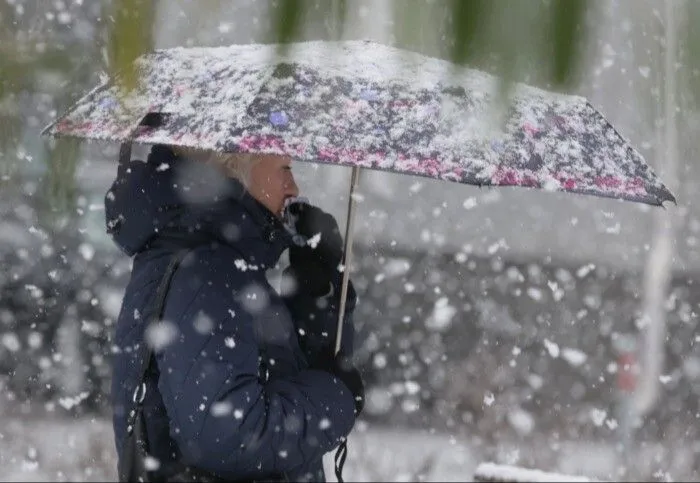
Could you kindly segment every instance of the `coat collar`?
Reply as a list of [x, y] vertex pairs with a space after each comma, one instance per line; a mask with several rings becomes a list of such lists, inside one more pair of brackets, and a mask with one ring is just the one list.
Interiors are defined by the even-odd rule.
[[[237, 249], [247, 266], [254, 266], [264, 269], [272, 268], [276, 263], [285, 249], [292, 243], [292, 236], [283, 225], [282, 221], [257, 200], [253, 198], [238, 180], [231, 178], [224, 178], [225, 188], [220, 190], [221, 196], [216, 199], [188, 206], [181, 221], [192, 239], [213, 239]], [[178, 162], [200, 165], [200, 161], [178, 158]], [[198, 169], [215, 169], [208, 166], [198, 166]], [[222, 176], [217, 171], [214, 176]]]

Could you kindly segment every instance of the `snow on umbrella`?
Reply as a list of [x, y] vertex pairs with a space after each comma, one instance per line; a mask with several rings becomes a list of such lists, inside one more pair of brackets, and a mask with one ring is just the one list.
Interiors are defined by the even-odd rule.
[[[121, 97], [118, 85], [105, 81], [44, 130], [45, 134], [73, 136], [114, 142], [160, 143], [219, 151], [283, 154], [300, 160], [353, 167], [351, 191], [356, 187], [360, 168], [378, 169], [482, 186], [518, 186], [588, 194], [658, 205], [676, 199], [650, 169], [641, 156], [585, 98], [549, 92], [517, 83], [508, 110], [499, 122], [494, 115], [500, 80], [483, 72], [457, 67], [450, 62], [367, 41], [317, 42], [292, 43], [284, 55], [278, 56], [277, 45], [248, 44], [225, 47], [163, 49], [137, 59], [141, 86]], [[352, 216], [348, 216], [345, 262], [349, 262]], [[343, 296], [348, 285], [344, 279]]]
[[[498, 87], [498, 78], [467, 68], [453, 76], [453, 63], [366, 41], [326, 42], [320, 41], [293, 44], [285, 58], [275, 59], [276, 46], [255, 44], [208, 48], [179, 48], [156, 51], [137, 60], [143, 87], [121, 98], [117, 87], [107, 82], [84, 97], [66, 114], [47, 127], [44, 133], [125, 142], [133, 133], [133, 142], [169, 144], [232, 152], [241, 151], [292, 155], [297, 160], [394, 171], [477, 185], [523, 186], [607, 196], [658, 205], [675, 199], [645, 163], [641, 156], [585, 98], [557, 94], [518, 84], [504, 126], [492, 120], [493, 103]], [[144, 115], [154, 112], [163, 113], [160, 124], [134, 132]]]

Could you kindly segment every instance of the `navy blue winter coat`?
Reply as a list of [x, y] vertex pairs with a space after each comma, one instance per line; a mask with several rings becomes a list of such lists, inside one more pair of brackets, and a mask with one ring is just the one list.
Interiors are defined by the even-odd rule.
[[[113, 423], [118, 454], [126, 434], [126, 422], [138, 376], [140, 347], [146, 336], [156, 350], [156, 368], [149, 373], [145, 403], [148, 437], [152, 455], [162, 462], [177, 459], [232, 480], [283, 476], [291, 480], [324, 480], [321, 456], [337, 447], [354, 425], [354, 400], [348, 388], [328, 372], [309, 369], [321, 347], [332, 346], [337, 320], [337, 297], [324, 305], [301, 293], [284, 298], [269, 284], [264, 272], [275, 265], [292, 240], [280, 221], [242, 189], [240, 182], [225, 177], [209, 165], [175, 156], [168, 147], [154, 146], [146, 162], [134, 161], [119, 167], [118, 176], [106, 197], [107, 228], [120, 248], [135, 259], [116, 328], [112, 391]], [[162, 324], [146, 329], [155, 291], [172, 256], [184, 246], [192, 249], [175, 272], [165, 302]], [[344, 352], [352, 352], [351, 318], [355, 294], [349, 297]]]

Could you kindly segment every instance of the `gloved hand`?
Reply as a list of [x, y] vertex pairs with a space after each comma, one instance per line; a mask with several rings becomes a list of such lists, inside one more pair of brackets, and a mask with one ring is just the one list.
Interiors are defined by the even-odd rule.
[[343, 256], [343, 240], [337, 223], [333, 216], [315, 206], [302, 202], [289, 204], [287, 210], [296, 220], [295, 227], [297, 232], [309, 241], [305, 246], [292, 246], [289, 250], [290, 267], [293, 275], [304, 290], [315, 296], [322, 296], [328, 294], [331, 288], [331, 282], [337, 272]]
[[329, 358], [331, 357], [319, 358], [311, 369], [322, 370], [330, 373], [339, 379], [350, 391], [353, 396], [355, 407], [355, 416], [357, 416], [362, 412], [365, 402], [365, 395], [364, 384], [360, 373], [350, 360], [340, 356]]
[[[303, 201], [292, 201], [285, 207], [284, 222], [291, 232], [300, 235], [304, 239], [312, 239], [312, 245], [295, 245], [289, 248], [290, 266], [284, 270], [281, 289], [286, 303], [295, 321], [295, 326], [299, 334], [299, 344], [310, 363], [316, 364], [316, 358], [321, 357], [327, 361], [335, 356], [333, 350], [335, 344], [342, 289], [342, 273], [337, 269], [342, 261], [343, 241], [336, 221], [332, 216], [309, 204]], [[341, 353], [347, 356], [352, 354], [354, 331], [352, 320], [352, 314], [357, 298], [352, 282], [349, 280], [345, 309], [345, 322], [343, 326]]]

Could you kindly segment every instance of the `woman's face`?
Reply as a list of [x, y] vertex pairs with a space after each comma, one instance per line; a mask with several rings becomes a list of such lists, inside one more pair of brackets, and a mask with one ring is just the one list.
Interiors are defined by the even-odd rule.
[[291, 170], [291, 158], [286, 156], [263, 154], [254, 163], [249, 174], [248, 185], [247, 189], [250, 194], [277, 216], [281, 218], [285, 200], [290, 197], [298, 197], [299, 191]]

